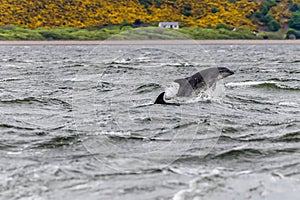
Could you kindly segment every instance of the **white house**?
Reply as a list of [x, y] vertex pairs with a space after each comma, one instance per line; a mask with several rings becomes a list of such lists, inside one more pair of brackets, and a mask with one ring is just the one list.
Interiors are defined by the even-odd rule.
[[179, 28], [179, 23], [177, 22], [160, 22], [158, 26], [164, 28], [180, 29]]

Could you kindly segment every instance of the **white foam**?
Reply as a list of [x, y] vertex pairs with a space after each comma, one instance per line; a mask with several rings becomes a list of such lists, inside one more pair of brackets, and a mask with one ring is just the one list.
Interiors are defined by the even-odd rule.
[[189, 182], [188, 188], [179, 191], [173, 196], [173, 200], [183, 200], [214, 199], [226, 200], [229, 199], [247, 199], [251, 196], [251, 199], [299, 199], [299, 180], [291, 177], [287, 177], [282, 174], [275, 171], [273, 174], [261, 174], [249, 171], [235, 172], [237, 171], [219, 171], [218, 169], [214, 169], [211, 173], [200, 174]]
[[299, 106], [299, 104], [295, 102], [279, 102], [278, 105], [282, 106], [293, 107], [298, 108]]
[[120, 131], [116, 132], [113, 131], [109, 132], [102, 132], [103, 135], [115, 136], [120, 137], [127, 137], [131, 136], [131, 133], [129, 132], [122, 132]]
[[231, 87], [247, 86], [259, 85], [264, 84], [275, 84], [278, 82], [270, 81], [247, 81], [245, 82], [230, 82], [225, 84], [226, 86]]
[[197, 196], [197, 195], [203, 188], [207, 188], [211, 186], [210, 185], [209, 183], [201, 183], [203, 179], [203, 178], [216, 176], [220, 174], [221, 172], [217, 169], [213, 169], [212, 171], [208, 173], [191, 180], [189, 184], [189, 188], [178, 191], [173, 197], [173, 200], [185, 200], [189, 199], [194, 200], [202, 199]]
[[131, 135], [131, 133], [130, 132], [120, 131], [102, 131], [100, 132], [96, 132], [88, 135], [98, 136], [97, 135], [113, 136], [116, 137], [130, 137]]
[[[174, 84], [166, 89], [165, 94], [166, 97], [167, 95], [166, 101], [170, 103], [183, 103], [190, 104], [188, 103], [207, 102], [221, 102], [224, 97], [225, 93], [225, 89], [224, 84], [220, 83], [216, 83], [216, 85], [209, 88], [205, 91], [201, 92], [198, 94], [191, 97], [176, 97], [176, 94], [178, 90], [177, 87], [179, 88], [179, 84], [178, 84], [174, 82]], [[172, 96], [175, 95], [174, 97]]]
[[165, 95], [164, 95], [166, 100], [171, 99], [176, 97], [176, 95], [178, 92], [180, 85], [178, 83], [174, 82], [172, 82], [169, 87], [165, 89]]

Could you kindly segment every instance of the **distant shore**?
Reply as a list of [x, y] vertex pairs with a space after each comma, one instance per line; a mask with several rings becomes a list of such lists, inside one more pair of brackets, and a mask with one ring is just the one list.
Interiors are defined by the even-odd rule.
[[0, 41], [0, 46], [12, 46], [16, 45], [16, 46], [39, 45], [281, 45], [279, 44], [286, 45], [300, 45], [300, 40], [106, 40], [102, 41], [98, 40], [67, 40], [35, 41], [26, 41], [23, 40], [19, 41]]

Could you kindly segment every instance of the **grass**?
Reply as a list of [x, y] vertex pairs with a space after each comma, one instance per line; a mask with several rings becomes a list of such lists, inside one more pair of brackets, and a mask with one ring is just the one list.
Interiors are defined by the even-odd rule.
[[156, 40], [189, 39], [201, 40], [210, 39], [283, 39], [284, 35], [281, 33], [275, 33], [267, 32], [259, 33], [257, 37], [252, 31], [242, 29], [230, 30], [221, 27], [217, 29], [209, 28], [181, 28], [177, 30], [163, 29], [155, 27], [134, 28], [131, 26], [113, 26], [101, 28], [87, 28], [83, 29], [75, 28], [47, 28], [27, 29], [16, 26], [5, 26], [0, 28], [0, 40], [104, 40], [108, 39], [117, 40]]
[[26, 29], [20, 27], [14, 26], [6, 26], [1, 28], [0, 29], [0, 40], [104, 40], [112, 36], [121, 32], [120, 27], [114, 27], [98, 29], [89, 29], [67, 28], [54, 28], [52, 29], [48, 28]]
[[257, 38], [253, 32], [248, 30], [242, 29], [238, 29], [234, 31], [221, 28], [219, 29], [203, 28], [199, 27], [197, 28], [185, 28], [179, 29], [179, 31], [187, 35], [189, 35], [192, 37], [191, 38], [200, 40], [205, 39], [260, 39], [262, 38]]

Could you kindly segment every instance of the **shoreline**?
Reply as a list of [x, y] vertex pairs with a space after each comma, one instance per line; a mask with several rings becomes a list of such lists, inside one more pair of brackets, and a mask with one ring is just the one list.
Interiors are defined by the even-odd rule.
[[50, 45], [64, 45], [68, 46], [73, 45], [300, 45], [300, 40], [102, 40], [104, 41], [98, 40], [50, 40], [30, 41], [26, 40], [12, 41], [5, 40], [0, 42], [0, 46], [27, 46]]

